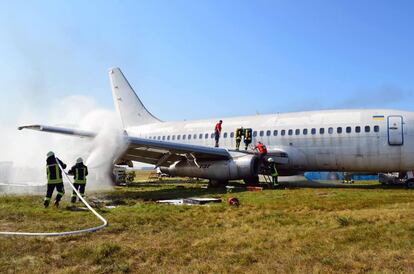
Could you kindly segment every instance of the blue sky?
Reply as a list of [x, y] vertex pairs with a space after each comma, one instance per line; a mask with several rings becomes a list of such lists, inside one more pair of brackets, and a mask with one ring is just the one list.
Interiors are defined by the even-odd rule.
[[401, 0], [397, 1], [243, 1], [77, 1], [2, 1], [0, 12], [0, 52], [1, 72], [0, 113], [3, 120], [16, 116], [24, 107], [41, 114], [51, 101], [73, 95], [84, 95], [94, 98], [101, 107], [113, 109], [107, 71], [109, 67], [119, 65], [148, 109], [163, 120], [178, 120], [317, 109], [338, 108], [366, 108], [381, 107], [414, 110], [412, 104], [414, 65], [414, 2]]

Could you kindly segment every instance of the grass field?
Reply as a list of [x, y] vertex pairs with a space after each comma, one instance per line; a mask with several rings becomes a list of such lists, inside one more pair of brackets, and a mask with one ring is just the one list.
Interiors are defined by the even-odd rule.
[[[106, 229], [92, 234], [59, 238], [28, 238], [6, 237], [0, 240], [0, 273], [7, 273], [118, 273], [126, 272], [141, 273], [276, 273], [378, 272], [382, 273], [401, 272], [414, 272], [414, 192], [406, 189], [383, 189], [374, 185], [343, 188], [290, 188], [270, 190], [259, 192], [239, 192], [227, 193], [223, 190], [202, 189], [199, 185], [179, 184], [137, 185], [119, 188], [111, 192], [92, 195], [118, 207], [100, 210], [110, 225]], [[89, 212], [75, 212], [65, 209], [66, 201], [61, 209], [41, 208], [42, 198], [38, 196], [0, 196], [0, 231], [56, 231], [84, 228], [99, 223]], [[156, 199], [189, 197], [191, 196], [222, 197], [224, 202], [230, 196], [238, 197], [241, 203], [240, 207], [230, 207], [225, 202], [208, 206], [176, 206], [155, 204]]]

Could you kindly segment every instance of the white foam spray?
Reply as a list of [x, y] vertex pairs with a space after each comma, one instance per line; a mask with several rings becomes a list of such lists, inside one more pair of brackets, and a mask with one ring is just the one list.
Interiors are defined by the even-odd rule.
[[[121, 123], [116, 113], [98, 106], [93, 99], [83, 96], [71, 96], [59, 100], [53, 101], [42, 107], [43, 111], [39, 113], [36, 107], [22, 109], [18, 117], [10, 118], [0, 125], [0, 161], [13, 162], [12, 172], [8, 171], [8, 178], [0, 178], [0, 184], [2, 179], [8, 181], [2, 183], [15, 184], [42, 185], [46, 183], [46, 172], [45, 167], [46, 153], [53, 150], [57, 157], [67, 164], [69, 168], [74, 165], [78, 157], [82, 157], [89, 168], [88, 184], [87, 188], [97, 190], [111, 187], [111, 169], [114, 159], [122, 153], [125, 145], [122, 133]], [[18, 131], [16, 127], [29, 124], [42, 124], [81, 129], [95, 132], [99, 135], [95, 139], [81, 138], [27, 130]], [[2, 166], [11, 166], [7, 164]]]

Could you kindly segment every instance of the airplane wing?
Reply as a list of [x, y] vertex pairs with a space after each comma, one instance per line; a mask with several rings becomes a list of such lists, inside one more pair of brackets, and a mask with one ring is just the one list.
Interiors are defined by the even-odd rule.
[[[209, 160], [224, 160], [232, 158], [229, 151], [223, 148], [219, 148], [196, 145], [178, 143], [125, 136], [127, 145], [126, 149], [119, 160], [126, 161], [130, 161], [128, 160], [152, 164], [159, 166], [168, 166], [181, 159], [186, 158], [195, 162]], [[42, 125], [31, 125], [27, 126], [22, 126], [18, 128], [19, 130], [26, 129], [59, 134], [82, 137], [93, 138], [97, 135], [96, 133], [82, 130]]]
[[52, 133], [54, 133], [66, 135], [71, 135], [81, 137], [87, 137], [92, 138], [96, 136], [96, 133], [81, 130], [75, 129], [71, 129], [59, 127], [40, 125], [29, 125], [27, 126], [22, 126], [18, 127], [18, 130], [27, 129]]

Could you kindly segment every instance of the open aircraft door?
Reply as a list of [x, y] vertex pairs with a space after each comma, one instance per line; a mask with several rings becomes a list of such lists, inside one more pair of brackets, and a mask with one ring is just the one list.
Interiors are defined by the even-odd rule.
[[388, 141], [389, 145], [397, 146], [402, 145], [403, 145], [404, 141], [403, 130], [403, 117], [401, 116], [388, 116]]

